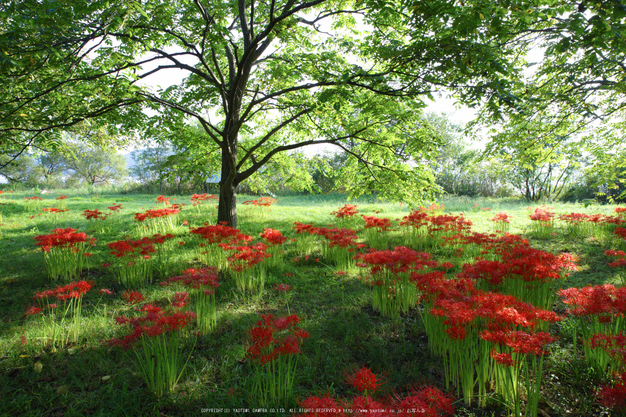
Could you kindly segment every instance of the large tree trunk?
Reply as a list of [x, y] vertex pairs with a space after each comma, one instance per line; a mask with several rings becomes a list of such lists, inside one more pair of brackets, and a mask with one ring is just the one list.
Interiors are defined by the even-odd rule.
[[236, 188], [238, 184], [235, 180], [236, 172], [231, 171], [231, 162], [235, 167], [237, 154], [236, 143], [236, 136], [230, 140], [231, 145], [230, 150], [233, 160], [229, 162], [227, 152], [222, 152], [222, 165], [220, 183], [218, 213], [218, 223], [223, 222], [232, 227], [237, 229], [236, 195]]
[[231, 183], [229, 187], [227, 184], [221, 183], [220, 186], [218, 213], [218, 223], [225, 222], [230, 226], [237, 229], [237, 219], [235, 186]]

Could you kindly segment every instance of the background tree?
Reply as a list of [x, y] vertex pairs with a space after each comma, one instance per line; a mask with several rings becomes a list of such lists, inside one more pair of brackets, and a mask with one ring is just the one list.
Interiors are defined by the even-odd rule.
[[71, 154], [66, 154], [66, 167], [72, 171], [71, 178], [79, 184], [84, 183], [91, 186], [102, 185], [107, 185], [127, 178], [126, 159], [114, 149], [108, 148], [105, 149], [91, 146], [85, 143], [76, 143], [71, 150]]

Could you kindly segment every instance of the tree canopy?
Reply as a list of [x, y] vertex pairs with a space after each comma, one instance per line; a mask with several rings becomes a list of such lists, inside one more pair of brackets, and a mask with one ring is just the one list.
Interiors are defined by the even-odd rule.
[[[386, 198], [418, 199], [433, 189], [434, 178], [424, 161], [434, 156], [439, 140], [434, 130], [419, 117], [425, 99], [443, 87], [453, 90], [463, 102], [484, 105], [495, 118], [507, 112], [528, 113], [528, 103], [554, 103], [574, 109], [589, 108], [592, 114], [617, 112], [622, 108], [624, 53], [624, 5], [610, 1], [586, 1], [583, 6], [560, 0], [455, 1], [377, 0], [235, 0], [213, 1], [192, 0], [131, 2], [118, 0], [75, 1], [69, 6], [61, 0], [10, 1], [0, 14], [0, 146], [15, 153], [29, 145], [54, 146], [55, 132], [90, 118], [119, 131], [142, 130], [146, 135], [167, 137], [180, 147], [191, 148], [221, 174], [218, 220], [236, 226], [235, 187], [277, 158], [313, 144], [334, 145], [351, 156], [341, 173], [352, 195], [375, 190]], [[532, 84], [523, 77], [527, 50], [537, 45], [544, 48], [546, 56], [560, 58], [541, 65]], [[180, 84], [151, 89], [145, 81], [174, 70], [184, 75]], [[562, 71], [578, 71], [565, 78]], [[200, 132], [193, 129], [194, 122], [203, 128]]]

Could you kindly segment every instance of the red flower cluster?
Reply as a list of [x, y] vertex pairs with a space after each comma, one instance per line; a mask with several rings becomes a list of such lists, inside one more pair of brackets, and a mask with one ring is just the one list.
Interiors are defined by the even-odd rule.
[[577, 270], [576, 258], [570, 254], [565, 253], [558, 256], [527, 246], [520, 245], [511, 247], [501, 247], [496, 250], [502, 257], [502, 261], [492, 261], [480, 260], [473, 264], [465, 264], [462, 271], [458, 276], [462, 278], [481, 279], [488, 281], [492, 285], [498, 285], [506, 278], [520, 278], [528, 282], [544, 282], [561, 279], [563, 275], [563, 270]]
[[145, 298], [141, 293], [133, 291], [127, 290], [126, 290], [121, 294], [121, 298], [125, 301], [131, 304], [135, 304], [137, 303], [145, 300]]
[[206, 194], [193, 194], [191, 198], [191, 202], [193, 206], [200, 204], [201, 204], [205, 201], [216, 200], [219, 198], [215, 195], [209, 194], [204, 193]]
[[535, 208], [534, 212], [529, 216], [532, 221], [536, 221], [544, 223], [550, 223], [552, 220], [554, 216], [554, 212], [548, 211], [553, 208], [543, 206], [541, 207]]
[[470, 326], [477, 328], [486, 328], [492, 331], [509, 332], [520, 327], [534, 329], [540, 321], [545, 322], [556, 322], [563, 318], [551, 311], [539, 309], [512, 296], [490, 292], [482, 292], [466, 286], [460, 292], [458, 287], [449, 286], [438, 294], [430, 311], [431, 315], [443, 318], [443, 324], [447, 326], [445, 331], [453, 339], [464, 339], [466, 335], [466, 329]]
[[227, 242], [234, 244], [240, 242], [248, 242], [252, 240], [252, 237], [243, 233], [236, 229], [224, 224], [220, 224], [212, 226], [205, 224], [205, 226], [189, 230], [191, 231], [189, 232], [200, 236], [200, 238], [208, 240], [208, 244]]
[[619, 225], [623, 224], [626, 220], [619, 216], [609, 216], [601, 214], [595, 214], [590, 216], [586, 221], [597, 224], [608, 224]]
[[[206, 287], [216, 288], [220, 285], [218, 283], [217, 268], [213, 267], [208, 267], [201, 269], [195, 269], [191, 268], [183, 271], [182, 275], [173, 277], [160, 284], [162, 285], [166, 285], [170, 283], [181, 283], [182, 285], [196, 289]], [[212, 289], [208, 291], [213, 291]]]
[[365, 222], [365, 229], [372, 228], [376, 228], [382, 231], [388, 231], [391, 226], [391, 221], [386, 218], [377, 218], [373, 216], [368, 216], [362, 215], [362, 217]]
[[249, 204], [256, 206], [263, 206], [268, 207], [272, 205], [270, 204], [274, 204], [278, 201], [276, 199], [269, 197], [262, 197], [256, 200], [251, 200], [243, 202], [244, 205], [251, 205]]
[[250, 268], [267, 258], [272, 256], [266, 252], [268, 246], [262, 243], [234, 246], [224, 243], [219, 245], [222, 249], [236, 251], [228, 259], [229, 262], [233, 263], [232, 269], [239, 272], [246, 268]]
[[425, 267], [433, 268], [438, 266], [437, 262], [432, 260], [432, 256], [425, 252], [417, 252], [411, 249], [401, 246], [393, 248], [395, 250], [379, 250], [371, 249], [365, 254], [359, 253], [354, 258], [362, 263], [358, 266], [371, 266], [370, 272], [372, 276], [380, 272], [385, 269], [395, 274], [400, 273], [421, 270]]
[[385, 383], [372, 372], [369, 368], [364, 367], [352, 374], [349, 374], [345, 377], [348, 384], [356, 388], [361, 392], [365, 391], [373, 394], [379, 387]]
[[73, 248], [77, 249], [76, 245], [80, 243], [88, 243], [94, 246], [96, 239], [88, 237], [86, 233], [79, 232], [75, 229], [71, 228], [60, 229], [62, 228], [55, 228], [51, 234], [35, 236], [35, 240], [37, 241], [37, 245], [45, 252], [49, 252], [51, 248], [55, 247], [64, 248]]
[[61, 209], [53, 207], [49, 207], [51, 208], [42, 208], [42, 211], [46, 212], [55, 213], [60, 213], [69, 211], [69, 209]]
[[78, 299], [85, 295], [93, 286], [92, 282], [88, 282], [83, 280], [83, 281], [74, 282], [63, 286], [58, 286], [53, 289], [35, 293], [34, 298], [38, 300], [42, 300], [51, 297], [55, 297], [60, 300], [64, 301], [70, 299]]
[[67, 196], [63, 195], [60, 196], [55, 199], [58, 200], [63, 200], [68, 198]]
[[286, 284], [275, 284], [274, 287], [275, 290], [279, 292], [283, 292], [285, 293], [289, 291], [291, 291], [292, 287]]
[[575, 288], [569, 288], [561, 290], [558, 293], [564, 304], [568, 305], [568, 313], [577, 316], [599, 316], [600, 322], [608, 322], [614, 317], [622, 317], [626, 312], [626, 287], [616, 287], [610, 284], [606, 284], [595, 286], [587, 286], [579, 289]]
[[172, 300], [172, 306], [177, 308], [181, 308], [186, 306], [189, 300], [189, 294], [186, 292], [178, 292], [180, 293], [175, 293]]
[[420, 210], [413, 210], [409, 215], [405, 216], [399, 224], [401, 225], [410, 226], [419, 229], [423, 226], [427, 228], [428, 233], [431, 234], [438, 232], [455, 232], [459, 233], [469, 231], [472, 225], [471, 221], [465, 219], [462, 213], [457, 216], [449, 214], [439, 215], [438, 216], [430, 215], [424, 211]]
[[489, 219], [490, 220], [494, 222], [499, 222], [510, 223], [510, 218], [511, 220], [512, 216], [506, 213], [502, 212], [498, 212], [493, 218]]
[[357, 244], [357, 240], [358, 238], [355, 231], [351, 229], [337, 228], [331, 228], [315, 227], [310, 229], [309, 228], [309, 233], [322, 236], [329, 241], [329, 247], [332, 248], [336, 246], [344, 248], [351, 247], [355, 247], [359, 249], [367, 246], [363, 244]]
[[584, 222], [588, 222], [591, 218], [592, 216], [587, 214], [581, 213], [572, 213], [568, 214], [558, 215], [559, 220], [563, 221], [573, 226], [578, 225]]
[[164, 203], [165, 205], [169, 205], [169, 200], [171, 200], [163, 195], [161, 195], [156, 198], [157, 203]]
[[358, 214], [358, 210], [356, 205], [351, 205], [347, 204], [342, 207], [337, 210], [338, 211], [331, 212], [331, 215], [335, 215], [334, 216], [339, 219], [350, 218]]
[[[275, 318], [270, 314], [268, 315], [262, 315], [255, 327], [250, 330], [251, 344], [247, 350], [247, 357], [251, 362], [263, 365], [275, 361], [279, 356], [288, 355], [294, 355], [299, 353], [302, 340], [309, 337], [309, 333], [296, 326], [301, 322], [295, 314], [287, 317]], [[287, 336], [279, 336], [284, 332], [288, 332]]]
[[178, 214], [180, 211], [179, 207], [175, 209], [173, 205], [172, 208], [153, 209], [149, 209], [142, 213], [135, 213], [135, 221], [141, 222], [147, 219], [157, 218], [174, 215]]
[[480, 336], [483, 340], [499, 345], [511, 348], [515, 353], [528, 354], [539, 356], [546, 354], [545, 347], [556, 340], [546, 332], [531, 333], [523, 331], [498, 330], [496, 331], [483, 331]]
[[115, 212], [121, 209], [122, 207], [122, 205], [120, 204], [116, 204], [110, 207], [106, 207], [110, 210], [114, 212]]
[[24, 200], [31, 201], [43, 201], [43, 199], [42, 198], [37, 196], [32, 196], [34, 197], [25, 197]]
[[626, 266], [626, 254], [624, 251], [618, 250], [619, 251], [612, 250], [608, 250], [604, 252], [606, 256], [610, 256], [618, 258], [613, 262], [608, 264], [611, 267], [615, 268], [619, 267]]
[[93, 210], [89, 210], [87, 209], [81, 214], [88, 220], [104, 220], [106, 219], [108, 215], [101, 212], [97, 209]]
[[145, 259], [149, 259], [149, 254], [156, 252], [153, 245], [155, 242], [149, 238], [145, 237], [134, 241], [130, 239], [122, 240], [114, 242], [108, 244], [108, 247], [113, 250], [109, 254], [119, 258], [127, 256], [134, 257], [141, 254]]
[[288, 238], [282, 235], [280, 231], [274, 229], [264, 228], [264, 232], [260, 234], [260, 237], [267, 241], [269, 243], [273, 245], [282, 245]]
[[626, 228], [618, 227], [616, 227], [614, 233], [614, 234], [619, 236], [623, 239], [626, 239]]
[[137, 340], [143, 336], [148, 337], [155, 337], [167, 332], [173, 332], [178, 331], [185, 327], [195, 319], [195, 313], [182, 311], [170, 312], [163, 311], [160, 307], [149, 304], [142, 307], [141, 310], [146, 315], [134, 318], [116, 317], [117, 324], [123, 325], [127, 324], [131, 325], [134, 329], [132, 333], [127, 335], [122, 339], [115, 338], [108, 341], [108, 344], [112, 346], [120, 346], [126, 349], [132, 347]]
[[598, 400], [602, 405], [613, 409], [621, 414], [626, 410], [626, 372], [616, 375], [618, 380], [614, 386], [603, 385], [598, 393]]
[[311, 230], [316, 228], [311, 224], [305, 224], [297, 222], [294, 222], [294, 224], [293, 228], [297, 235], [298, 234], [305, 233], [312, 234]]

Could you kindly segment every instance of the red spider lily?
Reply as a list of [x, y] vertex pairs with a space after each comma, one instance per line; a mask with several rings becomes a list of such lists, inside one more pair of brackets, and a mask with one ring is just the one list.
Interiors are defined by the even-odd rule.
[[133, 328], [133, 332], [127, 335], [122, 339], [112, 339], [107, 342], [112, 346], [120, 346], [127, 349], [133, 346], [142, 336], [149, 337], [155, 337], [168, 332], [176, 332], [187, 326], [195, 317], [195, 313], [179, 311], [173, 312], [166, 312], [156, 306], [148, 305], [143, 308], [144, 316], [132, 318], [120, 317], [116, 317], [116, 322], [121, 325], [130, 324]]
[[121, 298], [125, 301], [131, 304], [135, 304], [137, 303], [145, 300], [145, 298], [141, 293], [127, 290], [122, 293]]
[[[146, 256], [151, 253], [155, 253], [154, 245], [155, 241], [149, 238], [145, 237], [139, 240], [134, 240], [127, 239], [109, 243], [108, 247], [113, 250], [109, 253], [114, 256], [119, 258], [127, 256], [132, 257], [139, 255]], [[162, 243], [161, 241], [156, 243]]]
[[101, 290], [99, 291], [101, 295], [112, 295], [112, 291], [109, 289], [101, 288], [103, 289], [99, 289]]
[[451, 215], [430, 216], [428, 219], [430, 223], [428, 226], [428, 233], [432, 234], [436, 232], [460, 232], [469, 231], [472, 225], [471, 221], [464, 218], [462, 212], [459, 216]]
[[313, 224], [305, 224], [297, 222], [294, 222], [293, 230], [298, 234], [305, 233], [313, 234], [312, 233], [311, 229], [315, 229], [314, 228]]
[[43, 201], [43, 199], [42, 198], [37, 196], [32, 196], [34, 197], [25, 197], [24, 200], [31, 201]]
[[208, 244], [227, 242], [234, 244], [241, 242], [248, 242], [252, 240], [251, 236], [244, 234], [238, 230], [224, 224], [212, 225], [203, 225], [205, 226], [189, 230], [192, 233], [198, 235], [203, 239], [208, 240]]
[[519, 278], [527, 282], [544, 282], [561, 279], [564, 275], [563, 270], [574, 270], [578, 268], [576, 264], [577, 260], [573, 255], [565, 253], [557, 256], [526, 246], [514, 246], [512, 247], [503, 247], [495, 251], [503, 256], [501, 261], [493, 261], [479, 260], [474, 265], [464, 264], [462, 272], [457, 275], [462, 278], [483, 279], [494, 285], [498, 285], [506, 278]]
[[101, 212], [97, 209], [93, 210], [89, 210], [87, 209], [81, 214], [88, 220], [104, 220], [106, 219], [108, 215]]
[[391, 406], [395, 411], [394, 415], [404, 417], [429, 417], [448, 416], [454, 414], [453, 398], [446, 395], [436, 388], [431, 386], [427, 386], [420, 388], [414, 388], [408, 397], [402, 398], [396, 398]]
[[614, 234], [619, 236], [623, 239], [626, 239], [626, 228], [618, 227], [616, 227], [614, 233]]
[[621, 414], [626, 410], [626, 373], [616, 374], [617, 381], [614, 386], [602, 385], [597, 395], [599, 403], [602, 405], [610, 408]]
[[164, 235], [158, 234], [154, 234], [152, 238], [149, 240], [154, 244], [161, 244], [165, 243], [166, 240], [172, 239], [176, 237], [175, 235], [168, 233]]
[[367, 393], [373, 393], [385, 383], [378, 377], [368, 368], [364, 367], [353, 373], [346, 374], [346, 380], [348, 384], [356, 388], [361, 392], [365, 391]]
[[164, 203], [164, 205], [169, 205], [169, 201], [170, 199], [162, 195], [161, 195], [156, 198], [157, 203]]
[[365, 264], [371, 266], [370, 273], [374, 275], [385, 269], [395, 274], [403, 272], [409, 272], [417, 270], [421, 270], [427, 267], [436, 267], [438, 263], [432, 260], [432, 256], [425, 252], [417, 252], [411, 249], [401, 246], [393, 248], [395, 250], [379, 250], [371, 249], [365, 254], [357, 254], [354, 258]]
[[280, 231], [268, 228], [264, 228], [264, 232], [260, 234], [260, 237], [267, 241], [269, 243], [273, 245], [282, 245], [288, 238], [282, 235]]
[[189, 294], [185, 292], [181, 292], [175, 294], [172, 300], [172, 306], [179, 308], [186, 306], [189, 300]]
[[218, 199], [217, 195], [208, 194], [204, 193], [206, 194], [193, 194], [191, 198], [191, 201], [192, 205], [196, 205], [201, 204], [205, 201], [217, 200]]
[[490, 353], [490, 357], [494, 359], [496, 363], [503, 365], [507, 367], [512, 367], [517, 366], [517, 362], [513, 360], [512, 355], [508, 353], [499, 353], [495, 351], [491, 351]]
[[546, 332], [531, 333], [523, 331], [510, 331], [498, 330], [496, 331], [483, 331], [480, 335], [481, 339], [498, 345], [507, 346], [513, 350], [513, 352], [521, 354], [529, 354], [541, 356], [547, 353], [544, 349], [549, 344], [557, 340]]
[[26, 314], [27, 316], [34, 315], [42, 314], [43, 310], [42, 308], [36, 306], [32, 306], [27, 309]]
[[110, 207], [106, 207], [110, 210], [114, 212], [118, 211], [118, 210], [122, 209], [122, 205], [120, 204], [116, 204]]
[[60, 196], [55, 199], [58, 200], [63, 200], [68, 198], [67, 196], [63, 195]]
[[429, 216], [425, 211], [419, 210], [413, 210], [409, 215], [405, 216], [399, 224], [407, 226], [411, 226], [417, 229], [427, 225]]
[[624, 266], [626, 266], [626, 254], [624, 251], [618, 250], [617, 251], [613, 250], [608, 250], [604, 252], [606, 256], [610, 256], [618, 258], [615, 261], [608, 264], [611, 267], [616, 268]]
[[180, 208], [164, 208], [160, 209], [149, 209], [142, 213], [135, 213], [135, 221], [142, 222], [147, 219], [160, 218], [162, 217], [175, 215], [180, 212]]
[[35, 293], [34, 298], [41, 300], [51, 297], [55, 297], [60, 300], [78, 299], [85, 295], [93, 286], [92, 282], [82, 281], [78, 281], [62, 286], [58, 286], [51, 290], [46, 290], [41, 292]]
[[217, 268], [213, 267], [209, 267], [201, 269], [195, 269], [191, 268], [183, 271], [182, 275], [173, 277], [168, 280], [167, 283], [181, 283], [182, 285], [197, 289], [203, 287], [209, 287], [216, 288], [220, 285], [218, 283]]
[[592, 287], [588, 286], [579, 289], [575, 288], [562, 289], [558, 294], [561, 298], [563, 303], [569, 306], [567, 310], [569, 314], [577, 316], [596, 316], [610, 318], [616, 316], [620, 316], [626, 313], [626, 287], [621, 287], [617, 288], [610, 284], [605, 284]]
[[249, 204], [256, 206], [263, 206], [268, 207], [272, 205], [270, 204], [274, 204], [278, 201], [276, 199], [269, 197], [262, 197], [256, 200], [251, 200], [243, 202], [244, 205], [251, 205]]
[[356, 205], [351, 205], [347, 204], [342, 207], [337, 210], [338, 211], [331, 212], [331, 215], [334, 215], [336, 218], [341, 219], [350, 218], [358, 214], [358, 210]]
[[503, 212], [499, 212], [492, 218], [488, 220], [490, 220], [494, 222], [499, 222], [510, 223], [510, 221], [512, 217], [513, 216]]
[[[251, 329], [249, 333], [251, 339], [251, 343], [247, 350], [247, 357], [251, 362], [264, 365], [275, 360], [280, 356], [287, 355], [293, 355], [299, 353], [300, 345], [302, 340], [309, 337], [308, 333], [297, 327], [299, 320], [296, 315], [280, 318], [275, 318], [270, 314], [268, 315], [262, 315], [256, 326]], [[282, 337], [278, 336], [281, 331], [287, 331], [287, 335]]]
[[287, 292], [292, 290], [292, 287], [286, 284], [275, 284], [274, 287], [275, 290], [279, 292]]
[[571, 225], [576, 225], [589, 221], [590, 217], [592, 216], [587, 214], [581, 213], [572, 213], [568, 214], [558, 215], [559, 220], [563, 221]]
[[49, 207], [51, 208], [42, 208], [42, 211], [46, 212], [55, 213], [60, 213], [69, 211], [69, 209], [61, 209], [53, 207]]
[[552, 208], [542, 206], [535, 209], [533, 213], [529, 216], [532, 221], [536, 221], [544, 223], [550, 223], [554, 217], [554, 212], [548, 211]]
[[365, 245], [357, 244], [357, 239], [356, 230], [341, 228], [332, 228], [332, 229], [320, 227], [310, 228], [310, 233], [322, 236], [329, 241], [329, 248], [338, 247], [346, 248], [352, 246], [359, 248], [365, 247]]
[[225, 250], [235, 252], [227, 259], [233, 264], [232, 267], [234, 270], [239, 272], [245, 268], [250, 268], [259, 263], [265, 259], [270, 257], [271, 255], [266, 252], [267, 246], [262, 243], [234, 246], [226, 244], [219, 244]]
[[372, 216], [368, 216], [362, 215], [362, 217], [365, 222], [365, 228], [367, 229], [371, 228], [375, 228], [381, 231], [388, 231], [391, 227], [391, 221], [387, 218], [379, 218]]
[[49, 252], [51, 248], [75, 248], [77, 244], [84, 243], [88, 243], [94, 247], [96, 239], [88, 237], [86, 233], [79, 232], [75, 229], [71, 228], [60, 229], [62, 228], [55, 228], [51, 234], [35, 236], [35, 240], [37, 241], [37, 245], [45, 252]]

